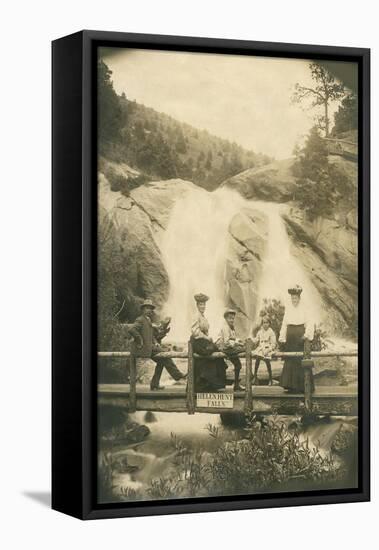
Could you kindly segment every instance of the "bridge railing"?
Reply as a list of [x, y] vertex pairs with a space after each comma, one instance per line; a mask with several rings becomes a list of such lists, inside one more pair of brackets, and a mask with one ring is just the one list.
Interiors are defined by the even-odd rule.
[[[304, 402], [306, 411], [311, 412], [312, 408], [312, 373], [314, 365], [313, 358], [338, 357], [357, 357], [357, 351], [311, 351], [304, 349], [304, 351], [292, 352], [278, 351], [272, 354], [272, 359], [298, 358], [302, 358], [302, 365], [304, 369]], [[187, 351], [162, 351], [154, 355], [154, 358], [180, 358], [187, 359], [188, 363], [186, 396], [187, 408], [188, 414], [195, 414], [196, 404], [194, 362], [194, 358], [203, 358], [210, 359], [223, 358], [228, 359], [228, 355], [222, 352], [215, 352], [209, 356], [201, 356], [193, 353], [192, 344], [189, 340]], [[129, 412], [135, 412], [137, 405], [137, 368], [136, 361], [137, 357], [131, 351], [99, 351], [97, 354], [99, 358], [129, 358], [129, 364], [130, 389], [129, 394]], [[252, 340], [246, 339], [245, 350], [236, 356], [246, 359], [245, 409], [248, 410], [252, 407], [253, 398], [252, 383], [252, 360], [257, 357], [252, 348], [253, 344]]]

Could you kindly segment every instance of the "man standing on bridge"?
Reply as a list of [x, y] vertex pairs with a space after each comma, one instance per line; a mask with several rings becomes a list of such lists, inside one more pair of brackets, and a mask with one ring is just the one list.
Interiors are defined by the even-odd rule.
[[141, 358], [151, 358], [156, 364], [154, 374], [150, 384], [151, 390], [158, 390], [165, 389], [159, 382], [164, 367], [176, 381], [186, 378], [186, 375], [180, 372], [171, 358], [160, 358], [155, 355], [161, 351], [160, 341], [167, 333], [169, 329], [166, 327], [163, 332], [156, 328], [152, 323], [155, 306], [151, 300], [145, 300], [141, 306], [141, 315], [135, 321], [133, 325], [129, 328], [129, 333], [134, 337], [133, 348], [133, 352], [136, 357]]

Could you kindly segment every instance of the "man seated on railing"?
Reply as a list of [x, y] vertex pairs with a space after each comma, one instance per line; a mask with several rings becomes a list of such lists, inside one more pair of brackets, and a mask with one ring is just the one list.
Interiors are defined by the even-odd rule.
[[234, 391], [246, 389], [240, 385], [240, 380], [241, 362], [238, 356], [238, 354], [244, 351], [244, 345], [242, 340], [237, 337], [235, 326], [236, 311], [232, 309], [227, 309], [224, 314], [224, 318], [225, 320], [217, 339], [216, 344], [220, 351], [224, 352], [227, 356], [228, 360], [234, 365]]
[[132, 351], [136, 357], [143, 358], [151, 358], [156, 364], [155, 370], [150, 384], [151, 390], [160, 390], [164, 388], [159, 382], [164, 367], [176, 381], [186, 378], [187, 375], [180, 372], [171, 358], [163, 358], [155, 356], [162, 350], [160, 342], [169, 330], [169, 323], [165, 323], [158, 325], [153, 325], [153, 319], [155, 307], [151, 300], [145, 300], [141, 306], [141, 314], [129, 329], [129, 333], [133, 336], [134, 341], [132, 347]]

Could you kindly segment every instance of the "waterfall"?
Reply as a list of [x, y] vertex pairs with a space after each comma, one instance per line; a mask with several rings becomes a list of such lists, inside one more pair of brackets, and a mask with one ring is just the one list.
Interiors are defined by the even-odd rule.
[[296, 284], [300, 285], [303, 289], [302, 300], [315, 324], [319, 324], [323, 317], [321, 296], [311, 281], [306, 271], [299, 261], [291, 254], [291, 244], [282, 215], [288, 209], [287, 205], [275, 203], [254, 201], [253, 205], [267, 216], [269, 236], [266, 253], [263, 263], [262, 275], [258, 293], [261, 307], [264, 298], [272, 298], [279, 299], [285, 306], [289, 301], [288, 288]]
[[[167, 228], [160, 244], [162, 256], [170, 281], [169, 297], [165, 305], [163, 313], [172, 317], [171, 330], [167, 340], [181, 342], [188, 340], [192, 320], [196, 314], [196, 306], [193, 296], [200, 291], [212, 297], [207, 305], [206, 314], [211, 326], [211, 336], [215, 337], [221, 325], [226, 304], [226, 292], [225, 267], [228, 248], [230, 242], [229, 225], [234, 216], [244, 209], [253, 209], [261, 212], [268, 218], [268, 240], [265, 253], [262, 259], [262, 273], [255, 290], [254, 300], [259, 299], [259, 306], [265, 297], [280, 299], [285, 305], [288, 297], [287, 288], [292, 285], [299, 284], [304, 288], [304, 296], [311, 309], [315, 322], [319, 322], [321, 310], [321, 299], [302, 267], [292, 255], [290, 249], [290, 243], [281, 214], [282, 206], [277, 204], [245, 199], [236, 191], [226, 188], [221, 188], [214, 192], [209, 192], [199, 187], [190, 191], [176, 202], [172, 210]], [[244, 302], [249, 298], [243, 294], [253, 292], [248, 283], [242, 291]]]

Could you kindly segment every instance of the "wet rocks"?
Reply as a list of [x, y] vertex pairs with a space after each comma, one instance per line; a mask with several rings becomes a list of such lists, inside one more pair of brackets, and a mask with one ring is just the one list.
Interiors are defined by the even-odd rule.
[[128, 462], [128, 457], [124, 454], [125, 455], [117, 456], [112, 459], [112, 468], [117, 472], [121, 474], [129, 473], [133, 473], [139, 470], [139, 467], [134, 465], [130, 465]]
[[131, 445], [143, 442], [150, 433], [150, 429], [146, 426], [138, 423], [130, 419], [126, 413], [119, 409], [112, 407], [103, 406], [99, 408], [99, 433], [103, 446], [124, 445]]
[[357, 442], [358, 430], [356, 426], [349, 424], [343, 423], [345, 424], [341, 424], [340, 428], [334, 438], [331, 445], [331, 450], [338, 455], [342, 455], [346, 454], [351, 453], [351, 449], [354, 448]]
[[144, 416], [144, 421], [147, 423], [153, 423], [157, 422], [157, 419], [153, 412], [149, 411], [147, 411]]

